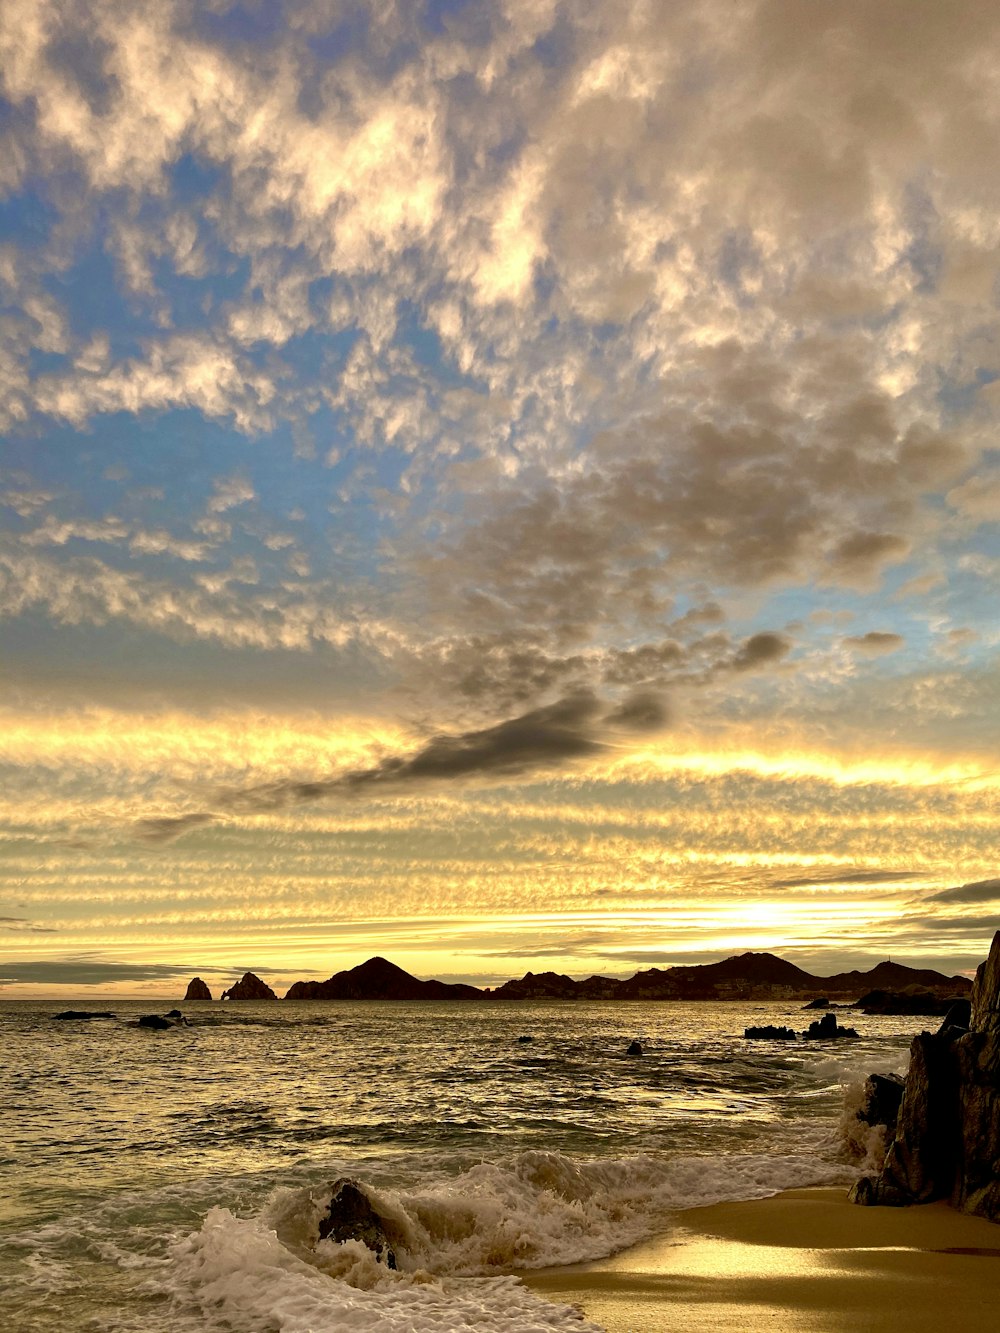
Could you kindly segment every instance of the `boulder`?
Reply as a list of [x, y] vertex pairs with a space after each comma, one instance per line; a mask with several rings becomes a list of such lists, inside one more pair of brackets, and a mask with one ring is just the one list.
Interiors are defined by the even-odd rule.
[[391, 1269], [396, 1269], [396, 1258], [390, 1234], [392, 1222], [378, 1213], [368, 1196], [357, 1182], [345, 1178], [332, 1183], [331, 1197], [326, 1214], [319, 1222], [319, 1238], [341, 1243], [351, 1240], [358, 1240], [374, 1252], [377, 1259]]
[[802, 1007], [806, 1010], [814, 1010], [827, 1009], [831, 1006], [829, 999], [825, 997], [817, 997], [807, 1003]]
[[945, 1022], [937, 1033], [923, 1032], [914, 1038], [896, 1127], [881, 1173], [858, 1181], [849, 1195], [857, 1203], [899, 1205], [945, 1199], [959, 1209], [1000, 1221], [1000, 931], [995, 935], [988, 959], [978, 969], [972, 992], [969, 1031], [959, 1022]]
[[139, 1018], [138, 1023], [139, 1027], [157, 1030], [162, 1030], [171, 1029], [179, 1025], [174, 1020], [158, 1015], [144, 1015]]
[[271, 988], [252, 972], [246, 972], [241, 980], [223, 992], [221, 1000], [276, 1000], [277, 996]]
[[904, 1080], [899, 1075], [874, 1073], [868, 1076], [864, 1088], [864, 1101], [857, 1113], [857, 1118], [870, 1126], [885, 1125], [891, 1133], [895, 1131], [899, 1109], [904, 1089]]
[[199, 977], [195, 977], [189, 982], [184, 998], [185, 1002], [204, 1001], [212, 1001], [212, 995], [206, 983]]
[[744, 1029], [744, 1037], [753, 1040], [768, 1040], [791, 1041], [797, 1040], [797, 1033], [790, 1027], [767, 1025], [765, 1026], [752, 1026]]
[[642, 1046], [638, 1040], [633, 1040], [627, 1049], [626, 1054], [632, 1056], [641, 1056], [644, 1054]]

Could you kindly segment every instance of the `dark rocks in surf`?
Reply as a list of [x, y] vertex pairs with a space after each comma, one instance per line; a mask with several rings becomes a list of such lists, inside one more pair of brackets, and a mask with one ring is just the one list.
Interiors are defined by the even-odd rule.
[[973, 987], [968, 1031], [959, 1023], [945, 1022], [937, 1033], [925, 1032], [914, 1037], [894, 1136], [889, 1145], [881, 1173], [858, 1180], [848, 1197], [861, 1204], [903, 1205], [944, 1199], [961, 1210], [1000, 1222], [1000, 932], [996, 932], [988, 959], [979, 966]]
[[838, 1026], [836, 1015], [832, 1011], [824, 1014], [822, 1018], [810, 1024], [808, 1030], [803, 1033], [803, 1040], [825, 1040], [847, 1038], [858, 1038], [858, 1032], [852, 1028]]
[[212, 1001], [212, 994], [206, 983], [199, 977], [195, 977], [189, 982], [184, 998], [185, 1002], [208, 1001]]
[[830, 1000], [825, 997], [816, 997], [803, 1006], [803, 1010], [824, 1010], [830, 1008]]
[[112, 1019], [116, 1017], [115, 1013], [104, 1011], [82, 1011], [69, 1010], [51, 1016], [55, 1020], [80, 1020], [103, 1019]]
[[633, 1040], [627, 1049], [626, 1054], [630, 1056], [643, 1056], [644, 1052], [641, 1043], [637, 1040]]
[[375, 1253], [377, 1260], [396, 1270], [394, 1244], [390, 1237], [392, 1223], [377, 1211], [367, 1194], [355, 1181], [346, 1178], [336, 1181], [331, 1187], [331, 1197], [326, 1214], [319, 1222], [319, 1238], [342, 1243], [351, 1240], [359, 1241]]
[[257, 1001], [262, 1000], [276, 1000], [277, 996], [271, 988], [252, 972], [246, 972], [241, 980], [223, 992], [221, 998], [223, 1000]]
[[744, 1029], [744, 1038], [752, 1040], [764, 1040], [793, 1041], [797, 1040], [797, 1033], [792, 1029], [784, 1026], [764, 1025], [762, 1026], [751, 1026]]
[[520, 1035], [517, 1039], [518, 1043], [531, 1043], [534, 1041], [534, 1037], [531, 1035]]
[[139, 1027], [157, 1030], [166, 1030], [186, 1025], [182, 1015], [178, 1018], [153, 1014], [141, 1016], [137, 1022]]

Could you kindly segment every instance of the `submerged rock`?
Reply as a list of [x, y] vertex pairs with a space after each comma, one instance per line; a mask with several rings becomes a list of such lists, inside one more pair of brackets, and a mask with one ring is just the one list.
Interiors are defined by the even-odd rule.
[[158, 1030], [164, 1030], [171, 1029], [179, 1025], [177, 1022], [166, 1017], [154, 1014], [152, 1015], [144, 1015], [139, 1018], [138, 1025], [140, 1027]]
[[633, 1040], [627, 1049], [626, 1054], [632, 1056], [642, 1056], [644, 1053], [642, 1046], [638, 1040]]
[[185, 1002], [204, 1001], [212, 1001], [212, 995], [206, 983], [199, 977], [195, 977], [189, 983], [184, 997]]
[[252, 972], [246, 972], [240, 981], [222, 993], [221, 1000], [276, 1000], [277, 996], [271, 988]]
[[1000, 1221], [1000, 932], [996, 932], [988, 959], [978, 968], [971, 999], [970, 1030], [964, 1031], [960, 1023], [945, 1022], [937, 1033], [923, 1032], [914, 1038], [896, 1128], [880, 1174], [859, 1179], [849, 1195], [857, 1203], [899, 1205], [945, 1199], [962, 1210]]
[[744, 1038], [754, 1040], [768, 1040], [791, 1041], [797, 1040], [797, 1034], [793, 1029], [783, 1026], [765, 1025], [763, 1026], [752, 1026], [744, 1029]]
[[69, 1010], [53, 1015], [53, 1020], [87, 1020], [101, 1018], [112, 1019], [116, 1017], [114, 1013], [103, 1011], [98, 1012], [94, 1011], [79, 1011]]
[[349, 1240], [358, 1240], [375, 1253], [377, 1259], [391, 1269], [396, 1269], [395, 1251], [390, 1236], [391, 1222], [377, 1211], [366, 1193], [355, 1181], [346, 1178], [334, 1182], [326, 1215], [319, 1221], [319, 1238], [342, 1243]]

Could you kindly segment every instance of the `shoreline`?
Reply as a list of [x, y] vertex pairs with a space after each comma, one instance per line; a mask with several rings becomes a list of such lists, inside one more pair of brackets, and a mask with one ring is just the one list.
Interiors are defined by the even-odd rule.
[[677, 1212], [673, 1230], [608, 1258], [582, 1264], [518, 1273], [522, 1281], [539, 1295], [577, 1308], [591, 1321], [611, 1333], [739, 1333], [762, 1327], [773, 1333], [915, 1333], [991, 1327], [1000, 1283], [1000, 1225], [936, 1203], [905, 1208], [865, 1207], [849, 1203], [843, 1187], [795, 1189], [763, 1199], [723, 1203]]

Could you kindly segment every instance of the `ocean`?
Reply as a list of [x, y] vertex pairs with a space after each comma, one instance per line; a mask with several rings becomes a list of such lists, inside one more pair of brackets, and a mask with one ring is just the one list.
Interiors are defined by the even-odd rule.
[[[5, 1333], [327, 1333], [333, 1329], [505, 1333], [590, 1328], [573, 1310], [543, 1301], [518, 1281], [518, 1271], [605, 1256], [678, 1224], [686, 1207], [816, 1184], [848, 1184], [860, 1171], [848, 1158], [848, 1137], [857, 1156], [870, 1147], [853, 1116], [862, 1080], [871, 1071], [904, 1071], [910, 1037], [935, 1020], [841, 1015], [862, 1034], [858, 1041], [784, 1045], [744, 1040], [744, 1025], [773, 1022], [803, 1028], [813, 1016], [794, 1002], [742, 1003], [226, 1003], [181, 1005], [191, 1026], [156, 1032], [135, 1026], [155, 1002], [0, 1001], [4, 1065], [0, 1162], [0, 1320]], [[317, 1242], [317, 1225], [334, 1179], [360, 1180], [405, 1238], [392, 1272], [359, 1243]], [[52, 1014], [68, 1008], [113, 1009], [114, 1019], [54, 1022]], [[634, 1038], [645, 1048], [641, 1058], [625, 1054]]]

